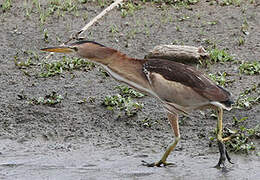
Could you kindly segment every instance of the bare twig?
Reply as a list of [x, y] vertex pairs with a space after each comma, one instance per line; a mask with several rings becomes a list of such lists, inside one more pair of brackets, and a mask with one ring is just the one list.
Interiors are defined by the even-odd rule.
[[63, 44], [66, 44], [72, 40], [76, 39], [79, 40], [77, 39], [81, 39], [83, 38], [79, 38], [79, 36], [82, 32], [83, 33], [91, 26], [101, 18], [108, 12], [110, 11], [119, 4], [123, 2], [123, 0], [117, 0], [105, 9], [99, 14], [88, 23], [79, 31], [72, 35], [70, 39], [66, 42]]

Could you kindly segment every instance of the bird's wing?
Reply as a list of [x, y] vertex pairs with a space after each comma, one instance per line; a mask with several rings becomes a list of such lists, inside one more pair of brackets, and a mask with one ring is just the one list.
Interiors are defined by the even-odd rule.
[[210, 101], [224, 102], [230, 100], [230, 93], [221, 87], [217, 85], [207, 78], [204, 74], [190, 66], [185, 65], [180, 63], [172, 62], [174, 61], [161, 60], [155, 59], [157, 60], [151, 60], [145, 61], [147, 62], [143, 64], [143, 70], [148, 79], [152, 77], [150, 75], [154, 74], [161, 75], [162, 77], [170, 82], [175, 83], [179, 83], [184, 86], [190, 88], [195, 91], [195, 92], [201, 96], [202, 96]]

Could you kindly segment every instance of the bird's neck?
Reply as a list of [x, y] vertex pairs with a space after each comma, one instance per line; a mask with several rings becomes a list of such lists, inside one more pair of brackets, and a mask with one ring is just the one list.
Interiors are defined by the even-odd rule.
[[146, 60], [136, 59], [129, 57], [126, 55], [116, 50], [109, 48], [103, 48], [103, 51], [93, 58], [91, 59], [94, 61], [99, 63], [103, 65], [103, 66], [109, 73], [112, 77], [133, 87], [145, 93], [147, 89], [150, 89], [150, 85], [145, 76], [142, 69], [144, 64]]

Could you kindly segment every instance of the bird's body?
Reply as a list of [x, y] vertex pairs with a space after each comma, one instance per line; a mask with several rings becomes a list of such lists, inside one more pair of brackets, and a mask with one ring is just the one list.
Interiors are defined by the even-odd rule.
[[[187, 114], [193, 110], [208, 107], [219, 109], [219, 119], [218, 126], [219, 131], [218, 135], [218, 139], [222, 144], [222, 108], [229, 110], [231, 109], [231, 94], [227, 91], [214, 83], [204, 75], [204, 74], [190, 66], [172, 61], [155, 59], [151, 60], [147, 59], [138, 59], [132, 58], [116, 50], [91, 41], [81, 41], [65, 46], [41, 49], [45, 51], [58, 52], [75, 52], [80, 56], [100, 64], [106, 69], [111, 76], [119, 81], [123, 82], [136, 89], [146, 94], [156, 98], [163, 104], [167, 112], [169, 120], [175, 135], [177, 139], [168, 148], [160, 161], [149, 165], [159, 166], [162, 164], [167, 165], [166, 160], [171, 151], [175, 148], [180, 138], [178, 122], [178, 115], [182, 113]], [[218, 165], [223, 164], [226, 156], [230, 160], [225, 148], [222, 148], [223, 152]]]

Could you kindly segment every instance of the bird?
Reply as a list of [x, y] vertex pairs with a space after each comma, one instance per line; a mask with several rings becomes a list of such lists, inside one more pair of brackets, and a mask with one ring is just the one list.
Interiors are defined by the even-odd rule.
[[162, 105], [165, 110], [174, 135], [174, 140], [167, 148], [160, 160], [152, 163], [148, 163], [143, 160], [143, 165], [150, 167], [157, 167], [170, 165], [174, 164], [166, 161], [169, 155], [175, 148], [180, 139], [179, 123], [178, 123], [180, 114], [189, 115], [191, 111], [196, 110], [212, 109], [216, 111], [218, 116], [217, 127], [217, 137], [216, 137], [220, 155], [216, 168], [225, 168], [225, 161], [227, 160], [232, 163], [231, 159], [226, 149], [224, 142], [230, 139], [230, 137], [223, 138], [222, 134], [223, 128], [222, 122], [223, 116], [223, 109], [230, 111], [233, 103], [231, 93], [211, 80], [202, 72], [190, 66], [180, 63], [168, 60], [160, 59], [143, 59], [133, 58], [117, 50], [93, 41], [85, 40], [78, 40], [75, 42], [65, 45], [43, 48], [41, 51], [63, 53], [73, 53], [76, 55], [103, 66], [106, 71], [115, 79], [149, 96], [156, 98]]

